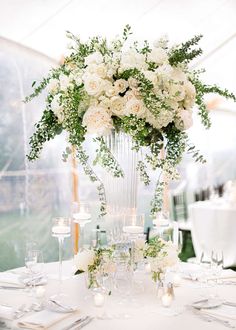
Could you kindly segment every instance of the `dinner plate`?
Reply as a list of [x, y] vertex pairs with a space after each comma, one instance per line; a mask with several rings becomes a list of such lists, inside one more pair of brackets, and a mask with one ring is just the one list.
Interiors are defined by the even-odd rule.
[[222, 305], [223, 304], [222, 300], [215, 298], [211, 298], [207, 299], [203, 299], [192, 303], [192, 307], [193, 307], [197, 309], [211, 309], [216, 308]]

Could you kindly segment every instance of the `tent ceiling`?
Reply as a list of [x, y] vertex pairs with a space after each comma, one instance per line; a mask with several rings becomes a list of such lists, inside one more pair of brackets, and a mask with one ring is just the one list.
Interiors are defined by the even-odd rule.
[[209, 82], [215, 81], [236, 92], [236, 68], [235, 64], [236, 52], [236, 31], [235, 27], [236, 7], [236, 0], [102, 0], [1, 0], [0, 5], [0, 32], [3, 37], [8, 38], [38, 51], [58, 60], [64, 54], [67, 43], [64, 31], [68, 30], [79, 35], [84, 39], [97, 34], [111, 38], [120, 32], [125, 24], [129, 23], [132, 27], [135, 39], [147, 39], [151, 41], [166, 33], [172, 42], [180, 42], [200, 33], [204, 35], [201, 45], [204, 51], [204, 55], [200, 64], [208, 70], [207, 78]]

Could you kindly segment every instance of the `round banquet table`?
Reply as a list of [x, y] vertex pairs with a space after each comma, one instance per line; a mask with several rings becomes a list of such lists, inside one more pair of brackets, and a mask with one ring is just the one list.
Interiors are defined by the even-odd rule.
[[[122, 301], [115, 296], [111, 295], [106, 297], [106, 304], [102, 307], [95, 307], [92, 298], [87, 298], [89, 293], [85, 286], [84, 275], [72, 276], [72, 261], [66, 261], [63, 266], [66, 277], [63, 281], [63, 291], [71, 297], [71, 301], [76, 302], [80, 309], [82, 315], [91, 315], [95, 317], [92, 322], [85, 326], [85, 330], [134, 330], [157, 330], [155, 329], [170, 330], [176, 329], [183, 330], [197, 330], [202, 329], [217, 330], [224, 329], [223, 325], [217, 322], [207, 322], [201, 319], [185, 306], [194, 301], [201, 299], [206, 292], [206, 288], [197, 286], [192, 281], [183, 280], [180, 286], [175, 289], [175, 299], [170, 309], [162, 307], [159, 300], [156, 296], [154, 287], [149, 279], [151, 275], [143, 272], [142, 277], [137, 290], [133, 297], [129, 297]], [[10, 305], [15, 307], [32, 302], [33, 297], [23, 290], [12, 290], [0, 289], [0, 303]], [[58, 285], [57, 278], [58, 263], [50, 263], [45, 265], [45, 270], [48, 275], [48, 282], [46, 286], [46, 298], [57, 292]], [[236, 286], [228, 285], [219, 285], [216, 290], [221, 298], [236, 302]], [[49, 328], [52, 330], [62, 330], [67, 323], [72, 320], [70, 318], [63, 321], [63, 325], [60, 323]], [[11, 325], [12, 329], [18, 329], [17, 321], [13, 321]], [[151, 286], [145, 285], [147, 281]], [[236, 321], [232, 321], [233, 323], [236, 327]]]
[[236, 206], [226, 203], [222, 198], [215, 201], [211, 201], [197, 202], [189, 205], [189, 210], [193, 243], [195, 252], [197, 257], [201, 257], [202, 252], [210, 256], [211, 252], [215, 250], [222, 251], [224, 255], [224, 267], [236, 266]]

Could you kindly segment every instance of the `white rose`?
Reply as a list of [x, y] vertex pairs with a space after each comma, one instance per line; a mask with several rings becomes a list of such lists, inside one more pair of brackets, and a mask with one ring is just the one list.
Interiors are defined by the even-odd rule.
[[119, 96], [115, 96], [111, 98], [111, 102], [110, 104], [112, 113], [116, 115], [117, 116], [123, 116], [125, 114], [124, 109], [125, 111], [124, 106], [124, 98]]
[[131, 98], [126, 104], [125, 107], [125, 114], [128, 115], [135, 115], [139, 117], [141, 117], [145, 114], [146, 110], [145, 106], [142, 100], [140, 100], [134, 97], [135, 98]]
[[159, 65], [161, 65], [168, 62], [168, 56], [166, 52], [163, 48], [159, 47], [157, 48], [153, 48], [151, 52], [148, 55], [148, 61], [153, 62], [154, 62]]
[[104, 86], [104, 90], [107, 97], [112, 97], [118, 95], [118, 92], [114, 85], [108, 80], [107, 79]]
[[109, 134], [112, 128], [113, 128], [112, 124], [112, 120], [111, 117], [104, 107], [103, 107], [99, 105], [97, 106], [90, 106], [86, 112], [85, 113], [83, 119], [83, 126], [87, 127], [87, 132], [90, 134], [96, 134], [99, 136], [105, 135]]
[[106, 78], [107, 73], [107, 69], [106, 65], [102, 63], [97, 65], [98, 64], [91, 63], [93, 64], [88, 65], [88, 66], [85, 71], [86, 73], [90, 74], [94, 74], [101, 78]]
[[90, 74], [92, 75], [87, 75], [83, 76], [84, 82], [84, 87], [87, 93], [92, 96], [98, 96], [103, 92], [105, 85], [105, 83], [103, 79], [94, 74]]
[[70, 84], [70, 80], [68, 76], [64, 74], [60, 74], [59, 78], [60, 88], [62, 91], [66, 91]]
[[119, 79], [115, 81], [114, 86], [118, 93], [124, 93], [126, 90], [128, 86], [128, 82], [126, 80], [122, 79]]
[[88, 266], [89, 266], [93, 265], [95, 257], [95, 252], [92, 250], [85, 250], [81, 252], [80, 252], [76, 255], [75, 256], [75, 264], [78, 270], [86, 272], [87, 270], [88, 272]]
[[59, 81], [56, 79], [52, 79], [54, 78], [50, 79], [49, 83], [48, 84], [48, 89], [50, 93], [55, 93], [58, 89], [59, 85]]
[[181, 130], [186, 130], [190, 128], [193, 124], [192, 111], [188, 110], [182, 110], [178, 113], [178, 117], [175, 122], [176, 127]]
[[85, 58], [85, 65], [94, 64], [101, 64], [103, 61], [103, 57], [101, 53], [97, 51], [89, 55]]

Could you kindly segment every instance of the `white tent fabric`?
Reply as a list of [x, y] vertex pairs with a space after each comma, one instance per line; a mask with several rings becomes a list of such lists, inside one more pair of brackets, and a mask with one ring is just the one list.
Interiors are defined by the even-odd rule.
[[207, 68], [207, 81], [219, 83], [232, 90], [236, 90], [235, 82], [236, 68], [234, 64], [236, 52], [236, 37], [235, 24], [236, 0], [124, 0], [39, 0], [0, 0], [0, 34], [5, 37], [27, 46], [58, 60], [64, 54], [67, 43], [65, 32], [67, 30], [79, 35], [84, 39], [97, 34], [111, 38], [120, 32], [126, 23], [132, 26], [134, 34], [134, 38], [153, 40], [164, 34], [168, 34], [169, 38], [174, 42], [180, 42], [200, 33], [204, 35], [201, 45], [204, 51], [203, 57], [194, 64], [201, 65]]

